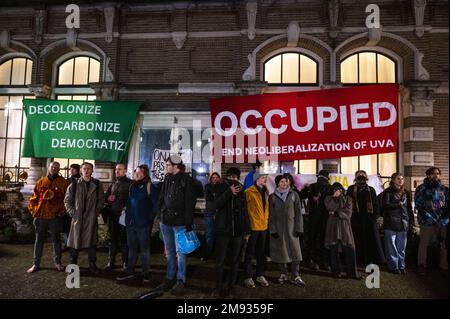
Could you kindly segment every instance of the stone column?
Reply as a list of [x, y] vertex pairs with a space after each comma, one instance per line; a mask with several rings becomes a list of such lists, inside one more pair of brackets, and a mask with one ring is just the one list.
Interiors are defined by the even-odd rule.
[[400, 140], [402, 150], [401, 154], [402, 160], [400, 164], [400, 171], [404, 171], [406, 180], [405, 184], [407, 188], [414, 192], [415, 188], [424, 180], [426, 169], [434, 165], [434, 153], [432, 148], [434, 140], [434, 134], [432, 125], [433, 109], [434, 100], [432, 95], [439, 85], [439, 82], [425, 81], [411, 81], [401, 88], [401, 103], [403, 110], [404, 127], [402, 133], [404, 138]]
[[[27, 183], [23, 190], [24, 195], [33, 191], [34, 186], [39, 179], [46, 174], [47, 167], [47, 158], [36, 158], [32, 157], [30, 161], [30, 168], [28, 174], [28, 178], [26, 182]], [[34, 94], [36, 99], [49, 99], [51, 95], [52, 88], [50, 86], [43, 84], [34, 84], [32, 85], [28, 85], [30, 92]]]
[[[101, 101], [110, 101], [117, 100], [118, 98], [119, 85], [114, 82], [99, 82], [95, 83], [90, 83], [90, 87], [95, 91], [96, 96], [96, 100]], [[95, 163], [94, 173], [94, 177], [100, 180], [105, 187], [110, 182], [114, 181], [114, 171], [116, 163], [96, 160]]]

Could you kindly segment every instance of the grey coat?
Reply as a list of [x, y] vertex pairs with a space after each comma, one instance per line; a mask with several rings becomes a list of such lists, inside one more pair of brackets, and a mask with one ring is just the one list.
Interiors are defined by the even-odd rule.
[[[65, 197], [64, 202], [66, 210], [72, 218], [67, 246], [76, 249], [88, 248], [97, 244], [98, 238], [98, 216], [104, 204], [104, 196], [101, 184], [98, 182], [98, 186], [91, 180], [88, 190], [86, 183], [80, 178], [77, 182], [77, 187], [75, 197], [73, 193], [72, 184], [68, 187]], [[97, 187], [100, 189], [97, 191]]]
[[301, 212], [301, 204], [299, 196], [294, 192], [290, 190], [285, 202], [274, 193], [269, 196], [269, 227], [271, 235], [276, 233], [280, 236], [277, 238], [270, 237], [270, 256], [273, 262], [278, 263], [288, 263], [294, 261], [302, 261], [302, 256], [299, 238], [296, 237], [296, 233], [303, 233], [303, 220]]
[[327, 248], [333, 245], [339, 244], [350, 247], [355, 248], [354, 238], [351, 225], [352, 207], [352, 201], [351, 197], [344, 195], [336, 198], [331, 195], [325, 196], [324, 202], [325, 206], [328, 211], [334, 212], [334, 214], [328, 216], [324, 243]]

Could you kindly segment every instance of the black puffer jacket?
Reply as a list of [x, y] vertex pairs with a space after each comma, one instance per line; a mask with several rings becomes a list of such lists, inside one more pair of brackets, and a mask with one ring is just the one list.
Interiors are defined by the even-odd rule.
[[[205, 203], [206, 207], [205, 211], [205, 215], [215, 215], [216, 211], [217, 210], [213, 208], [213, 205], [214, 201], [218, 194], [218, 192], [221, 188], [221, 183], [214, 184], [210, 183], [209, 183], [205, 185], [204, 196], [205, 194]], [[222, 189], [223, 191], [223, 186]]]
[[160, 214], [160, 218], [163, 224], [170, 226], [193, 226], [193, 217], [195, 205], [193, 198], [193, 190], [191, 177], [186, 173], [179, 173], [177, 174], [166, 174], [161, 190], [159, 200]]
[[412, 209], [411, 198], [410, 193], [405, 190], [401, 198], [396, 196], [396, 190], [392, 187], [388, 187], [381, 195], [381, 214], [383, 218], [384, 229], [395, 231], [407, 231], [410, 225], [413, 225], [414, 221], [414, 217]]
[[[212, 209], [216, 210], [215, 221], [215, 230], [216, 234], [231, 236], [241, 236], [245, 234], [250, 234], [250, 224], [247, 209], [247, 202], [245, 194], [243, 190], [235, 195], [232, 194], [230, 187], [232, 183], [237, 183], [239, 182], [226, 181], [217, 185], [217, 194], [211, 206]], [[239, 183], [241, 186], [243, 188], [242, 184]]]
[[[119, 217], [123, 209], [127, 203], [128, 198], [131, 184], [132, 184], [132, 180], [124, 176], [116, 179], [114, 183], [110, 184], [106, 193], [106, 212], [108, 216], [115, 217]], [[112, 202], [108, 202], [109, 195], [114, 195], [116, 199]]]

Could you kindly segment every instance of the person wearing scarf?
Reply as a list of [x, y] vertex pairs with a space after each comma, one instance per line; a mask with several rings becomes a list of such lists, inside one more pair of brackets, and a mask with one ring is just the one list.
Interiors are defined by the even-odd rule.
[[288, 269], [287, 264], [291, 262], [291, 282], [300, 287], [304, 287], [305, 283], [300, 276], [299, 271], [300, 263], [302, 259], [302, 255], [299, 238], [301, 233], [303, 233], [303, 223], [300, 199], [296, 192], [291, 190], [288, 177], [284, 175], [279, 175], [274, 179], [277, 187], [274, 192], [269, 197], [269, 229], [271, 237], [270, 244], [270, 256], [272, 261], [279, 264], [281, 272], [278, 282], [282, 285], [288, 281]]
[[347, 195], [352, 198], [353, 206], [353, 212], [351, 220], [356, 249], [357, 263], [364, 266], [372, 263], [381, 264], [385, 264], [385, 258], [380, 237], [376, 222], [380, 216], [378, 199], [374, 188], [367, 184], [368, 179], [366, 171], [360, 170], [355, 173], [355, 184], [350, 186], [347, 191]]
[[381, 195], [381, 212], [383, 219], [386, 258], [389, 271], [395, 274], [405, 274], [405, 258], [407, 238], [407, 232], [414, 224], [414, 217], [412, 209], [411, 198], [410, 193], [404, 189], [404, 176], [400, 173], [395, 173], [391, 175], [390, 185]]

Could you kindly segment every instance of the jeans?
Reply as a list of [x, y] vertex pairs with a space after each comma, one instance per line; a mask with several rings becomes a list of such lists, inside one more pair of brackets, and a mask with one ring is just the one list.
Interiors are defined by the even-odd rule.
[[387, 259], [387, 263], [388, 269], [392, 271], [397, 270], [401, 270], [405, 269], [405, 253], [407, 242], [407, 231], [399, 232], [385, 229], [384, 233], [385, 245], [385, 251]]
[[218, 235], [216, 239], [217, 254], [216, 261], [216, 289], [223, 289], [223, 277], [225, 262], [228, 253], [228, 257], [229, 262], [230, 270], [227, 277], [227, 281], [230, 288], [236, 285], [238, 276], [239, 260], [240, 253], [243, 245], [243, 236], [238, 236], [234, 237], [228, 236]]
[[214, 216], [212, 215], [205, 215], [204, 217], [205, 233], [205, 242], [204, 257], [208, 258], [212, 253], [213, 252], [214, 244]]
[[[347, 275], [352, 277], [357, 276], [356, 267], [356, 256], [354, 247], [345, 246], [341, 245], [342, 252], [344, 256], [345, 264], [346, 271]], [[341, 270], [340, 258], [339, 251], [339, 245], [337, 244], [329, 247], [330, 251], [330, 257], [331, 269], [332, 273], [336, 274], [340, 274]]]
[[252, 278], [252, 261], [255, 256], [257, 261], [256, 268], [256, 277], [264, 276], [265, 264], [266, 260], [265, 259], [265, 253], [266, 237], [267, 231], [252, 231], [247, 245], [245, 259], [244, 270], [245, 274], [245, 278]]
[[169, 280], [177, 279], [186, 282], [186, 255], [179, 253], [178, 254], [176, 250], [175, 235], [175, 231], [185, 229], [185, 226], [169, 226], [162, 223], [160, 225], [161, 232], [162, 234], [167, 255], [167, 269], [166, 278]]
[[[96, 247], [95, 245], [88, 248], [88, 257], [89, 263], [95, 263], [96, 261]], [[78, 262], [79, 250], [72, 248], [70, 250], [70, 260], [71, 264], [77, 264]]]
[[49, 219], [35, 218], [33, 222], [35, 229], [36, 236], [34, 248], [34, 265], [40, 266], [41, 259], [43, 254], [44, 243], [47, 235], [47, 230], [50, 229], [51, 237], [53, 245], [53, 257], [55, 264], [61, 264], [61, 247], [60, 236], [62, 229], [62, 219], [58, 217], [57, 218]]
[[142, 268], [143, 273], [150, 273], [150, 230], [149, 226], [145, 227], [126, 226], [126, 232], [128, 247], [128, 256], [127, 267], [125, 271], [130, 273], [134, 273], [137, 259], [138, 251], [139, 246], [141, 256]]
[[113, 266], [115, 263], [115, 259], [118, 251], [122, 252], [121, 253], [122, 263], [126, 263], [128, 254], [127, 239], [127, 231], [125, 226], [119, 224], [119, 219], [112, 216], [110, 216], [107, 219], [108, 229], [110, 237], [109, 250], [109, 261]]

